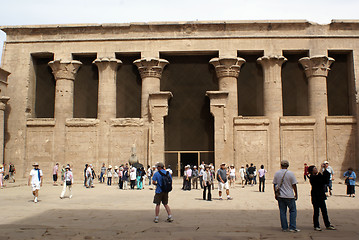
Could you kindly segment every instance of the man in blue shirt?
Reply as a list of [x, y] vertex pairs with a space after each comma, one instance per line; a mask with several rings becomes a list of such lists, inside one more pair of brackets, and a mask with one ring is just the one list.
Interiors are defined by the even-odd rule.
[[[167, 172], [164, 168], [164, 164], [160, 162], [159, 161], [156, 165], [158, 171], [154, 174], [152, 179], [152, 183], [157, 186], [155, 192], [154, 200], [152, 202], [156, 204], [155, 211], [155, 217], [154, 222], [158, 224], [158, 218], [160, 210], [160, 207], [161, 201], [164, 206], [167, 212], [168, 216], [167, 221], [172, 223], [173, 219], [171, 213], [170, 207], [168, 205], [168, 192], [163, 192], [162, 190], [163, 178], [166, 176], [162, 176], [160, 173], [166, 174]], [[171, 176], [169, 172], [168, 174]]]

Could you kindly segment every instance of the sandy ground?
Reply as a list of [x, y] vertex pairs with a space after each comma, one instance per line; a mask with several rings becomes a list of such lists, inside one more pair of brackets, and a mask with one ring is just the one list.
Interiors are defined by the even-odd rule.
[[[266, 184], [266, 192], [260, 193], [257, 186], [243, 188], [237, 187], [229, 191], [234, 200], [218, 201], [218, 192], [215, 188], [212, 202], [201, 200], [202, 190], [181, 191], [180, 180], [175, 180], [174, 189], [170, 194], [170, 205], [175, 221], [171, 223], [165, 221], [167, 216], [163, 207], [161, 207], [160, 220], [157, 224], [153, 222], [154, 215], [153, 190], [149, 190], [146, 184], [145, 190], [120, 190], [115, 186], [110, 187], [99, 183], [92, 189], [86, 189], [80, 184], [75, 184], [73, 188], [73, 198], [59, 199], [62, 187], [45, 183], [40, 192], [39, 203], [33, 203], [30, 187], [20, 185], [16, 187], [10, 183], [8, 187], [0, 190], [0, 239], [170, 239], [318, 239], [359, 239], [359, 203], [358, 198], [348, 198], [345, 194], [346, 186], [341, 184], [334, 184], [334, 195], [327, 200], [329, 214], [332, 224], [337, 227], [337, 231], [324, 230], [320, 232], [314, 232], [312, 224], [312, 208], [309, 195], [310, 187], [308, 183], [302, 183], [298, 185], [299, 191], [297, 226], [302, 231], [298, 233], [282, 232], [280, 228], [278, 205], [273, 196], [272, 185]], [[323, 227], [322, 218], [320, 221]]]

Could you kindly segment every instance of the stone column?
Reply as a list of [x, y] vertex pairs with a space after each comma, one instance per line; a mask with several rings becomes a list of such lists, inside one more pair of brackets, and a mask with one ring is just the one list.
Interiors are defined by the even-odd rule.
[[[215, 119], [215, 161], [217, 165], [224, 161], [228, 164], [234, 164], [234, 154], [233, 131], [233, 118], [238, 116], [238, 105], [237, 86], [237, 82], [241, 66], [245, 61], [244, 59], [236, 57], [224, 57], [220, 58], [214, 58], [209, 61], [215, 68], [219, 84], [219, 91], [217, 94], [214, 92], [206, 92], [211, 101], [211, 111]], [[221, 106], [222, 111], [217, 111], [219, 106], [216, 106], [218, 99], [222, 99], [223, 104]], [[223, 129], [223, 136], [219, 133], [217, 131], [221, 132], [222, 127]], [[223, 126], [218, 125], [216, 125], [221, 122]]]
[[325, 117], [328, 116], [327, 91], [327, 76], [330, 69], [330, 65], [334, 62], [334, 59], [323, 55], [320, 56], [306, 57], [300, 59], [299, 61], [303, 67], [306, 75], [308, 79], [308, 91], [309, 111], [309, 115], [315, 117], [316, 121], [316, 155], [316, 164], [324, 162], [327, 158], [327, 146]]
[[99, 78], [98, 101], [98, 118], [102, 121], [109, 121], [110, 118], [116, 118], [116, 84], [117, 68], [123, 63], [119, 60], [114, 58], [97, 58], [93, 63], [98, 67], [99, 73]]
[[134, 64], [138, 67], [142, 80], [141, 106], [141, 117], [147, 119], [148, 119], [149, 115], [149, 94], [154, 93], [160, 92], [160, 80], [162, 75], [163, 69], [169, 62], [167, 60], [155, 58], [143, 58], [135, 61], [134, 60]]
[[150, 157], [149, 162], [152, 167], [156, 162], [165, 162], [164, 153], [165, 149], [164, 126], [164, 117], [168, 115], [168, 101], [172, 96], [172, 92], [158, 92], [149, 94], [149, 111], [150, 131], [150, 135], [149, 133], [150, 139]]
[[273, 55], [274, 56], [265, 56], [258, 58], [257, 62], [261, 64], [263, 69], [264, 83], [263, 88], [264, 111], [264, 115], [268, 118], [270, 122], [269, 127], [269, 156], [270, 156], [268, 169], [271, 171], [277, 170], [280, 165], [281, 156], [280, 145], [280, 129], [279, 120], [281, 116], [283, 116], [282, 90], [281, 69], [283, 63], [288, 60], [285, 57]]
[[104, 163], [107, 165], [113, 164], [112, 163], [109, 157], [109, 149], [110, 119], [112, 118], [116, 118], [116, 91], [117, 69], [122, 63], [119, 59], [103, 57], [95, 60], [93, 62], [98, 68], [99, 77], [98, 100], [98, 114], [97, 118], [100, 120], [99, 125], [99, 134], [98, 149], [99, 153], [98, 160], [98, 164]]
[[10, 98], [6, 96], [2, 96], [1, 98], [0, 96], [0, 162], [1, 164], [4, 163], [4, 145], [5, 141], [4, 140], [4, 136], [5, 132], [4, 131], [5, 117], [5, 113], [6, 105], [8, 101]]
[[73, 114], [74, 82], [77, 72], [82, 63], [78, 61], [68, 61], [57, 60], [49, 62], [49, 65], [52, 69], [53, 74], [56, 81], [55, 94], [55, 112], [54, 116], [56, 120], [55, 127], [54, 135], [55, 139], [55, 161], [61, 162], [65, 162], [65, 151], [66, 129], [65, 124], [67, 118], [73, 118]]
[[206, 94], [210, 100], [210, 110], [214, 118], [214, 125], [215, 133], [214, 131], [215, 147], [215, 164], [217, 169], [222, 162], [228, 163], [232, 163], [232, 159], [227, 158], [227, 154], [234, 155], [227, 152], [226, 151], [228, 145], [226, 144], [228, 139], [228, 131], [227, 129], [229, 124], [228, 123], [229, 119], [226, 115], [226, 109], [228, 102], [228, 97], [229, 93], [224, 91], [207, 91]]

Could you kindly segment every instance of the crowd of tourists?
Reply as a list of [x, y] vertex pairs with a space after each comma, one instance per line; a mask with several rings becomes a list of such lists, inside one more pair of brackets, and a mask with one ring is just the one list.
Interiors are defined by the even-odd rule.
[[[106, 166], [103, 163], [98, 177], [92, 164], [86, 164], [84, 171], [84, 187], [89, 188], [94, 187], [94, 180], [98, 179], [99, 183], [105, 183], [109, 186], [116, 184], [119, 189], [127, 190], [128, 189], [144, 189], [144, 184], [147, 178], [149, 189], [153, 189], [152, 185], [156, 185], [153, 203], [156, 204], [154, 222], [159, 223], [158, 217], [161, 203], [164, 205], [168, 215], [167, 221], [172, 223], [173, 219], [168, 202], [168, 195], [172, 188], [172, 171], [169, 165], [166, 169], [163, 163], [158, 163], [154, 166], [147, 166], [146, 171], [143, 166], [135, 167], [127, 163], [118, 167]], [[237, 175], [240, 177], [242, 188], [246, 185], [255, 185], [257, 175], [259, 178], [259, 192], [264, 192], [265, 176], [267, 172], [262, 164], [259, 170], [251, 163], [241, 167], [237, 173], [233, 164], [227, 167], [225, 163], [221, 164], [219, 169], [215, 171], [213, 164], [204, 164], [203, 161], [198, 170], [196, 166], [192, 167], [188, 165], [184, 167], [183, 178], [183, 190], [199, 189], [203, 189], [203, 200], [212, 201], [212, 193], [216, 179], [218, 183], [218, 188], [219, 200], [223, 200], [223, 192], [225, 191], [227, 201], [232, 199], [230, 192], [230, 188], [235, 186]], [[281, 227], [283, 232], [296, 232], [300, 231], [296, 225], [296, 219], [297, 215], [296, 202], [298, 198], [297, 181], [293, 172], [289, 171], [289, 162], [285, 160], [281, 160], [281, 169], [274, 174], [273, 182], [274, 196], [278, 203]], [[333, 190], [332, 183], [334, 179], [334, 170], [326, 160], [320, 167], [304, 165], [304, 181], [308, 179], [312, 187], [311, 192], [311, 200], [313, 207], [313, 220], [314, 230], [318, 231], [322, 231], [319, 222], [319, 214], [321, 210], [326, 229], [331, 230], [336, 230], [329, 220], [328, 212], [325, 201], [333, 194]], [[39, 163], [34, 163], [29, 175], [28, 185], [31, 185], [35, 203], [37, 203], [39, 191], [43, 181], [43, 172], [39, 168]], [[61, 183], [63, 187], [60, 198], [63, 199], [67, 190], [69, 190], [69, 198], [72, 198], [72, 187], [74, 180], [70, 164], [62, 167], [61, 172]], [[355, 197], [355, 187], [356, 175], [351, 167], [344, 174], [345, 182], [347, 186], [347, 195], [350, 197]], [[56, 163], [53, 169], [53, 178], [54, 184], [57, 184], [60, 164]], [[0, 165], [0, 174], [4, 176], [4, 167]], [[287, 209], [289, 209], [289, 224], [287, 220]]]

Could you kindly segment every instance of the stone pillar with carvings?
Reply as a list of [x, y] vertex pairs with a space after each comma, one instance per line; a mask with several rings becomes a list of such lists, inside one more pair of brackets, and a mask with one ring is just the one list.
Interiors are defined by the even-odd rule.
[[110, 126], [110, 118], [116, 118], [116, 91], [117, 69], [122, 63], [121, 61], [115, 58], [110, 58], [105, 57], [94, 60], [93, 62], [98, 68], [99, 79], [98, 98], [98, 114], [97, 118], [100, 120], [99, 127], [99, 134], [98, 149], [99, 153], [98, 160], [98, 164], [105, 163], [107, 166], [113, 163], [108, 161], [110, 161], [109, 152], [109, 148], [110, 140], [109, 142]]
[[155, 93], [149, 93], [149, 110], [150, 132], [149, 136], [150, 138], [150, 143], [149, 145], [150, 149], [149, 153], [150, 153], [148, 164], [152, 166], [157, 162], [165, 162], [164, 155], [165, 148], [164, 129], [164, 117], [168, 115], [168, 101], [172, 96], [172, 92], [159, 92]]
[[143, 58], [134, 61], [134, 64], [138, 67], [142, 80], [141, 107], [141, 116], [149, 127], [148, 162], [151, 165], [159, 161], [164, 162], [164, 152], [165, 148], [164, 141], [164, 118], [168, 113], [168, 99], [173, 95], [169, 92], [160, 92], [160, 81], [164, 67], [169, 63], [167, 60], [155, 58]]
[[316, 156], [317, 164], [323, 163], [327, 158], [327, 146], [325, 118], [328, 114], [327, 91], [327, 79], [328, 73], [330, 69], [330, 65], [334, 62], [334, 59], [323, 55], [323, 56], [304, 57], [299, 60], [304, 69], [306, 76], [308, 79], [308, 89], [309, 111], [309, 115], [315, 117], [316, 121]]
[[65, 126], [67, 118], [73, 118], [73, 110], [74, 88], [74, 81], [78, 70], [82, 63], [78, 61], [68, 61], [56, 60], [49, 62], [49, 65], [52, 69], [53, 74], [56, 81], [55, 94], [55, 111], [54, 116], [56, 120], [55, 125], [54, 137], [55, 139], [55, 161], [64, 162], [65, 160], [65, 148], [66, 128]]
[[4, 137], [5, 131], [4, 127], [5, 119], [5, 111], [7, 103], [10, 98], [6, 96], [2, 96], [1, 98], [0, 96], [0, 163], [4, 163], [4, 145], [5, 141]]
[[210, 99], [211, 103], [211, 112], [215, 119], [215, 161], [217, 165], [224, 161], [229, 164], [234, 164], [233, 120], [234, 118], [238, 116], [238, 105], [237, 86], [237, 82], [241, 67], [245, 60], [238, 57], [223, 57], [219, 58], [214, 58], [209, 61], [215, 68], [219, 86], [219, 92], [211, 91], [207, 92], [207, 95]]
[[155, 58], [143, 58], [134, 61], [134, 64], [138, 67], [142, 80], [141, 106], [141, 117], [147, 119], [148, 119], [149, 115], [149, 94], [154, 93], [160, 92], [160, 81], [164, 67], [169, 63], [167, 60]]
[[282, 83], [281, 76], [282, 64], [287, 61], [286, 57], [273, 55], [274, 56], [264, 56], [257, 59], [257, 62], [261, 64], [263, 71], [264, 82], [263, 87], [264, 115], [268, 118], [270, 122], [269, 127], [269, 164], [268, 168], [270, 171], [274, 171], [279, 168], [281, 159], [280, 144], [280, 125], [279, 120], [283, 115], [282, 90]]

